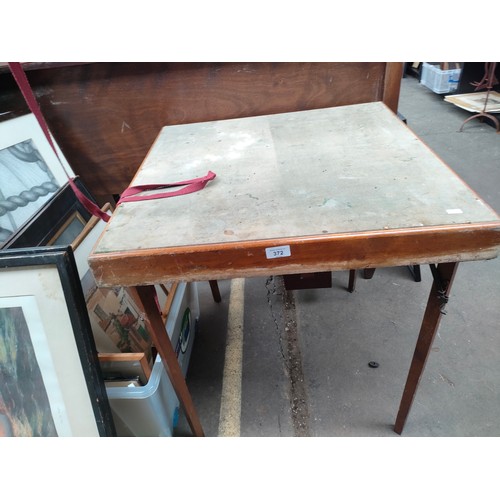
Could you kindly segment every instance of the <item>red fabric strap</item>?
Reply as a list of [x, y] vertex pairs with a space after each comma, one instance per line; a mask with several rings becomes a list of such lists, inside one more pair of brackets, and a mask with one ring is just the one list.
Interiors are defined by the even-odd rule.
[[[156, 199], [178, 196], [195, 192], [204, 188], [208, 182], [216, 177], [216, 174], [210, 171], [203, 177], [173, 183], [163, 184], [138, 185], [127, 188], [122, 194], [116, 206], [123, 202], [131, 202]], [[175, 191], [171, 191], [142, 196], [137, 194], [146, 191], [151, 191], [178, 186], [184, 186], [184, 187]]]
[[8, 62], [10, 69], [31, 111], [37, 119], [41, 127], [43, 132], [62, 167], [76, 196], [89, 213], [100, 218], [108, 223], [110, 217], [108, 214], [104, 212], [93, 202], [82, 193], [68, 174], [55, 147], [47, 124], [33, 93], [25, 73], [22, 67], [21, 63]]

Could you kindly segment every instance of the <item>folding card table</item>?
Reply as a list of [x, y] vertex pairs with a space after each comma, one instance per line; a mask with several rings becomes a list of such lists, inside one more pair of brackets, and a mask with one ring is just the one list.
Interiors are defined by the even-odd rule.
[[458, 262], [496, 258], [500, 245], [500, 218], [381, 101], [362, 104], [235, 119], [168, 126], [162, 129], [130, 186], [177, 182], [204, 176], [209, 170], [217, 174], [203, 189], [187, 195], [120, 203], [88, 259], [99, 286], [135, 286], [148, 315], [154, 340], [195, 435], [204, 433], [184, 379], [166, 335], [155, 301], [153, 285], [171, 280], [191, 281], [412, 265], [431, 264], [434, 279], [395, 424], [395, 431], [401, 434], [448, 297]]

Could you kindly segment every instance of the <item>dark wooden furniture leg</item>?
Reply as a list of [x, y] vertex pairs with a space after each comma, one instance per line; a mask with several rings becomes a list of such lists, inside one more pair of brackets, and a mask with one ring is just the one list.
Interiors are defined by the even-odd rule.
[[442, 300], [439, 294], [449, 295], [451, 287], [459, 263], [444, 263], [437, 266], [437, 270], [441, 278], [442, 285], [438, 284], [435, 278], [432, 286], [417, 342], [407, 379], [394, 428], [395, 433], [401, 434], [408, 415], [422, 374], [431, 348], [434, 337], [438, 329], [442, 315]]
[[183, 374], [179, 364], [174, 350], [167, 333], [155, 300], [156, 295], [154, 286], [150, 285], [148, 286], [139, 286], [135, 287], [139, 301], [145, 313], [149, 331], [152, 337], [153, 342], [162, 360], [165, 369], [169, 377], [176, 394], [181, 404], [193, 434], [200, 437], [204, 436], [204, 432], [197, 414]]
[[221, 301], [221, 297], [218, 285], [218, 282], [215, 280], [210, 280], [209, 282], [213, 297], [213, 298], [216, 303], [220, 303]]
[[357, 277], [356, 270], [350, 270], [349, 273], [349, 278], [348, 291], [351, 293], [355, 290], [356, 278]]
[[413, 277], [415, 282], [421, 282], [421, 274], [420, 265], [410, 265], [408, 267]]
[[375, 272], [376, 268], [367, 268], [363, 269], [363, 278], [366, 279], [371, 279], [373, 276]]

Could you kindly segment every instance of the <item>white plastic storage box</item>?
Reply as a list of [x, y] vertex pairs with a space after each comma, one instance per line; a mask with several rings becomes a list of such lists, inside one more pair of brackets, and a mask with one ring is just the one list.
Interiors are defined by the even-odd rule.
[[441, 70], [438, 65], [424, 62], [422, 66], [422, 70], [420, 83], [432, 90], [434, 92], [439, 94], [450, 93], [457, 90], [460, 79], [461, 69]]
[[[157, 355], [149, 381], [145, 386], [135, 387], [110, 387], [106, 388], [118, 436], [123, 437], [135, 436], [140, 437], [149, 437], [172, 436], [173, 430], [177, 423], [179, 408], [179, 402], [159, 355]], [[199, 308], [197, 284], [181, 282], [177, 287], [168, 317], [166, 327], [177, 355], [182, 372], [186, 375], [194, 341], [197, 322], [199, 318]]]

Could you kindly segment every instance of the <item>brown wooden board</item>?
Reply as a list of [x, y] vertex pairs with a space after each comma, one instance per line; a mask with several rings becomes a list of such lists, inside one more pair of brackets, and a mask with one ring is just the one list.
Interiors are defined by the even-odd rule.
[[[76, 174], [80, 176], [92, 194], [98, 198], [119, 194], [126, 188], [161, 128], [166, 125], [190, 123], [378, 101], [383, 101], [396, 111], [402, 70], [402, 63], [368, 62], [314, 63], [120, 63], [26, 63], [28, 77], [43, 113], [55, 138]], [[12, 77], [4, 66], [0, 75], [0, 119], [26, 113], [27, 107]]]

